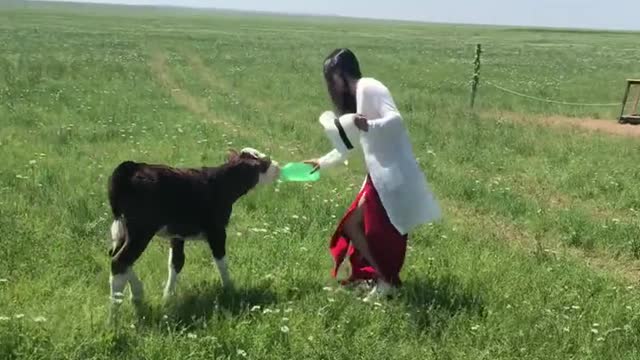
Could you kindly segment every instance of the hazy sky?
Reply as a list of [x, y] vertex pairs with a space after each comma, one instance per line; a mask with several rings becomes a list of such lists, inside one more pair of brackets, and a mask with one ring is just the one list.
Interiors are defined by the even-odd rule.
[[150, 5], [179, 5], [191, 7], [209, 7], [234, 9], [318, 14], [328, 14], [348, 16], [445, 22], [539, 26], [640, 30], [640, 0], [386, 0], [204, 0], [86, 0], [86, 2]]

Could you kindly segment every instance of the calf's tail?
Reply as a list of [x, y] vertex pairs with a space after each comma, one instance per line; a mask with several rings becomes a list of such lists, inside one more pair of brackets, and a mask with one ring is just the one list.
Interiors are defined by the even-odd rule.
[[138, 169], [139, 165], [131, 161], [125, 161], [118, 166], [113, 172], [110, 178], [108, 191], [110, 204], [114, 220], [111, 226], [111, 231], [112, 247], [110, 251], [111, 257], [115, 256], [127, 239], [127, 233], [126, 220], [124, 212], [124, 207], [125, 203], [130, 196], [131, 186], [131, 178]]

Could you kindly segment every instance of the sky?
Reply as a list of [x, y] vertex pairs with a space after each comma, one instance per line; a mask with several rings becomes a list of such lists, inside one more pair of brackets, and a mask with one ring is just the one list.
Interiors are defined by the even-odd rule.
[[432, 22], [532, 26], [633, 30], [640, 30], [640, 0], [368, 0], [181, 0], [79, 0], [83, 2], [147, 5], [163, 5], [278, 12], [303, 14], [334, 15], [383, 19], [414, 20]]

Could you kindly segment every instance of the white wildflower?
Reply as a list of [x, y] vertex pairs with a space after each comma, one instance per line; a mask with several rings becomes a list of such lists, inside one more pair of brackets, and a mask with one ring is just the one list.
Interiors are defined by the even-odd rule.
[[197, 335], [193, 333], [189, 333], [188, 332], [187, 337], [191, 339], [196, 339], [197, 337]]
[[285, 325], [280, 328], [281, 332], [285, 333], [285, 334], [289, 332], [290, 330], [288, 326]]

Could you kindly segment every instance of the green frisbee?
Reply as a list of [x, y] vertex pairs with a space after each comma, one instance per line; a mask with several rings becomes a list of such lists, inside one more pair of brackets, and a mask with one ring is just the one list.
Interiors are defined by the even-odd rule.
[[280, 175], [279, 180], [285, 182], [306, 182], [315, 181], [319, 180], [320, 176], [319, 170], [313, 173], [311, 173], [313, 170], [313, 166], [303, 163], [288, 163], [280, 169]]

